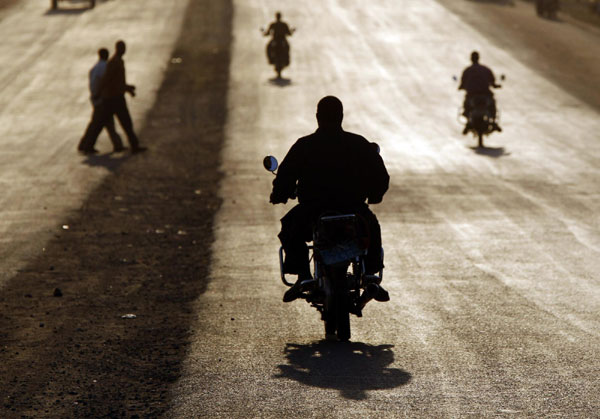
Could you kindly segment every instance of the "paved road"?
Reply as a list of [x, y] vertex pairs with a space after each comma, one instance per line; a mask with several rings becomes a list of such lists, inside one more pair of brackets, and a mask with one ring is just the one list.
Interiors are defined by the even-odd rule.
[[[0, 11], [0, 56], [2, 60], [0, 67], [0, 236], [0, 286], [30, 259], [43, 251], [44, 243], [61, 228], [61, 220], [67, 213], [80, 207], [87, 195], [98, 182], [125, 159], [128, 155], [104, 156], [90, 160], [78, 155], [75, 150], [91, 114], [87, 84], [87, 73], [96, 60], [98, 47], [106, 45], [112, 52], [116, 40], [124, 39], [129, 46], [125, 57], [129, 81], [137, 86], [137, 97], [129, 102], [134, 124], [138, 129], [145, 113], [152, 105], [177, 36], [187, 1], [139, 0], [97, 2], [97, 7], [91, 10], [82, 7], [85, 3], [61, 2], [59, 11], [49, 11], [50, 1], [22, 0], [13, 7]], [[111, 146], [104, 132], [96, 145], [102, 154], [109, 153]]]
[[[183, 376], [173, 389], [174, 417], [579, 417], [595, 417], [599, 408], [600, 332], [600, 221], [599, 214], [600, 120], [598, 111], [549, 81], [508, 51], [480, 36], [464, 19], [432, 0], [328, 1], [306, 3], [293, 1], [239, 0], [235, 1], [234, 38], [229, 99], [230, 112], [223, 158], [222, 210], [218, 216], [210, 287], [197, 303], [198, 320]], [[283, 305], [276, 258], [278, 221], [288, 208], [267, 204], [272, 177], [261, 168], [261, 158], [268, 153], [282, 157], [295, 139], [315, 129], [314, 111], [318, 99], [327, 94], [339, 95], [346, 107], [344, 127], [379, 142], [393, 182], [383, 204], [374, 208], [382, 223], [386, 260], [385, 282], [393, 301], [366, 307], [363, 319], [353, 319], [351, 344], [326, 344], [317, 313], [300, 301]], [[472, 149], [475, 140], [461, 136], [456, 117], [461, 98], [451, 77], [460, 73], [473, 49], [481, 50], [482, 61], [509, 78], [497, 95], [505, 132], [491, 137], [485, 152]], [[273, 84], [258, 29], [268, 23], [277, 9], [298, 29], [292, 39], [292, 67], [284, 72], [288, 84]], [[576, 33], [590, 39], [590, 56], [600, 57], [600, 43], [593, 33]], [[566, 33], [575, 30], [567, 23], [543, 30], [565, 31], [564, 45], [577, 47]], [[535, 19], [521, 4], [513, 10], [524, 20]], [[567, 75], [576, 64], [565, 57], [561, 69]]]

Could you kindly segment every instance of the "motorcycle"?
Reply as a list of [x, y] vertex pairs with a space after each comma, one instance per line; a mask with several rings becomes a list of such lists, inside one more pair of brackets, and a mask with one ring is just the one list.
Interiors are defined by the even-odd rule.
[[[347, 342], [351, 337], [350, 314], [362, 317], [362, 310], [366, 304], [377, 296], [383, 276], [383, 268], [377, 274], [369, 275], [365, 273], [365, 259], [368, 237], [368, 230], [365, 223], [359, 215], [354, 213], [338, 213], [334, 211], [326, 211], [320, 215], [313, 229], [313, 244], [308, 246], [313, 264], [313, 279], [304, 280], [301, 284], [302, 292], [300, 296], [320, 312], [325, 328], [325, 336], [327, 340], [335, 339]], [[277, 158], [268, 155], [263, 161], [264, 168], [274, 174], [278, 166]], [[283, 269], [284, 251], [280, 246], [279, 253], [280, 274], [282, 282], [289, 287], [295, 285], [287, 279]], [[383, 249], [381, 249], [381, 260], [383, 261]]]
[[[498, 123], [500, 119], [499, 112], [493, 110], [496, 105], [495, 99], [491, 96], [487, 95], [474, 95], [467, 98], [468, 111], [463, 108], [459, 113], [461, 117], [466, 117], [466, 127], [464, 133], [472, 132], [477, 139], [479, 148], [484, 147], [483, 140], [484, 136], [488, 136], [493, 132], [499, 130]], [[501, 80], [505, 81], [505, 76], [501, 74]], [[495, 88], [500, 88], [500, 85], [496, 85]], [[455, 81], [458, 78], [454, 77]]]
[[287, 42], [272, 40], [267, 44], [267, 53], [269, 64], [273, 65], [275, 70], [277, 74], [277, 78], [280, 79], [282, 70], [289, 65], [290, 60], [289, 53], [289, 46]]

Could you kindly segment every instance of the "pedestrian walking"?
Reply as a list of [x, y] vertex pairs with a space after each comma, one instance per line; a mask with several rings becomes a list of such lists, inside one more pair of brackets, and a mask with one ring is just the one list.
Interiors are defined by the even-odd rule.
[[118, 152], [124, 150], [121, 137], [116, 131], [114, 121], [114, 117], [107, 118], [101, 122], [102, 108], [102, 99], [100, 96], [100, 88], [101, 82], [106, 70], [109, 51], [105, 48], [100, 48], [98, 51], [99, 58], [97, 63], [93, 66], [89, 72], [89, 82], [90, 98], [93, 108], [92, 117], [78, 146], [78, 150], [83, 153], [90, 154], [97, 152], [94, 148], [93, 144], [89, 144], [89, 132], [99, 128], [99, 132], [105, 128], [113, 145], [114, 152]]
[[[101, 123], [116, 115], [120, 124], [127, 136], [131, 149], [132, 154], [147, 150], [139, 145], [139, 141], [133, 129], [133, 125], [125, 97], [125, 93], [129, 93], [133, 98], [135, 95], [135, 86], [127, 84], [125, 68], [123, 57], [126, 51], [126, 45], [124, 41], [120, 40], [115, 45], [115, 51], [112, 57], [108, 60], [105, 73], [101, 81], [100, 88], [100, 95], [102, 102], [101, 111], [99, 116]], [[88, 134], [86, 141], [92, 148], [103, 126], [94, 125]]]

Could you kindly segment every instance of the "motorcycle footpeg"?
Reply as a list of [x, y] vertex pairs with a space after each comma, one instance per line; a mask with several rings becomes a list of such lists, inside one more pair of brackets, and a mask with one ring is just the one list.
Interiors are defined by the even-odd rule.
[[308, 280], [303, 280], [300, 284], [302, 291], [306, 291], [311, 289], [315, 287], [313, 286], [316, 285], [317, 281], [316, 279], [306, 279]]

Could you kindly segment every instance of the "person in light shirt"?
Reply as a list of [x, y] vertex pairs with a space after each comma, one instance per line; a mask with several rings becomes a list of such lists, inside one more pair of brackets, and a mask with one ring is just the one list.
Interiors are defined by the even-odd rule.
[[99, 126], [99, 132], [103, 126], [106, 130], [113, 145], [114, 152], [118, 152], [125, 149], [122, 143], [122, 139], [116, 131], [113, 117], [107, 118], [102, 125], [99, 117], [102, 111], [102, 100], [100, 96], [100, 85], [102, 78], [105, 74], [109, 52], [105, 47], [98, 50], [99, 59], [97, 63], [93, 66], [89, 72], [89, 82], [90, 98], [93, 108], [92, 118], [88, 125], [86, 132], [82, 138], [78, 147], [78, 151], [88, 154], [97, 152], [94, 148], [87, 140], [89, 137], [89, 132]]

